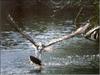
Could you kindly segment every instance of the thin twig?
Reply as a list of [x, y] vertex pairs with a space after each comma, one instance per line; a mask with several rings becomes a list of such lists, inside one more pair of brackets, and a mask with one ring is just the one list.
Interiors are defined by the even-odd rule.
[[77, 25], [76, 23], [83, 9], [83, 8], [82, 6], [79, 10], [79, 11], [75, 18], [74, 24]]

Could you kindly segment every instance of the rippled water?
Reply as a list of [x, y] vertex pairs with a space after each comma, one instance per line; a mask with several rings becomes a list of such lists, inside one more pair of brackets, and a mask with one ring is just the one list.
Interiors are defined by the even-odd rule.
[[[81, 36], [77, 36], [67, 40], [65, 40], [54, 45], [52, 45], [52, 51], [50, 52], [46, 52], [42, 54], [42, 61], [44, 65], [44, 67], [42, 71], [40, 72], [35, 70], [33, 65], [29, 63], [29, 57], [30, 55], [34, 55], [34, 48], [32, 48], [32, 44], [27, 40], [22, 37], [19, 33], [11, 31], [5, 31], [1, 32], [0, 36], [1, 46], [0, 44], [1, 54], [1, 73], [2, 75], [25, 74], [45, 74], [82, 74], [88, 73], [89, 74], [95, 73], [95, 74], [99, 72], [99, 67], [98, 69], [99, 61], [99, 55], [98, 44], [97, 44], [92, 41], [90, 41]], [[40, 25], [37, 24], [39, 23], [33, 23], [39, 26], [36, 27], [40, 30], [35, 30], [36, 28], [31, 26], [25, 26], [29, 28], [26, 29], [27, 33], [31, 35], [35, 41], [44, 43], [45, 44], [49, 42], [50, 40], [61, 37], [65, 35], [70, 33], [75, 30], [73, 25], [68, 25], [56, 24], [52, 22], [48, 22], [47, 24], [43, 25], [44, 24], [43, 20], [40, 24], [39, 22]]]

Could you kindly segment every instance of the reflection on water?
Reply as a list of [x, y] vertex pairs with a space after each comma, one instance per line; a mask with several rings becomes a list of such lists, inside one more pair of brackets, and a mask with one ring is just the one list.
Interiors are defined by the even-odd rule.
[[[98, 53], [99, 53], [98, 46], [97, 44], [84, 38], [80, 36], [77, 36], [68, 40], [65, 40], [56, 44], [52, 46], [53, 51], [48, 53], [48, 52], [43, 53], [42, 56], [42, 61], [45, 66], [41, 72], [43, 74], [47, 73], [52, 74], [70, 74], [68, 73], [75, 74], [80, 74], [87, 73], [91, 74], [94, 73], [98, 73], [99, 71], [98, 67], [99, 63], [99, 59], [100, 57]], [[1, 55], [1, 73], [2, 75], [19, 74], [30, 74], [39, 73], [40, 75], [40, 71], [34, 70], [34, 66], [33, 65], [29, 63], [29, 57], [30, 55], [34, 55], [34, 48], [32, 48], [32, 44], [27, 40], [24, 39], [19, 33], [11, 31], [7, 31], [9, 32], [1, 32], [0, 36], [0, 40], [1, 44], [0, 43]], [[44, 22], [38, 23], [40, 24], [37, 23], [39, 30], [35, 30], [35, 27], [25, 25], [27, 26], [25, 27], [29, 27], [26, 30], [28, 34], [32, 36], [35, 41], [44, 43], [45, 44], [49, 42], [49, 41], [53, 39], [58, 38], [65, 35], [70, 33], [75, 30], [74, 27], [75, 26], [64, 25], [59, 23], [59, 24], [52, 23], [48, 22], [48, 23], [44, 25], [42, 24], [41, 23], [46, 23]]]

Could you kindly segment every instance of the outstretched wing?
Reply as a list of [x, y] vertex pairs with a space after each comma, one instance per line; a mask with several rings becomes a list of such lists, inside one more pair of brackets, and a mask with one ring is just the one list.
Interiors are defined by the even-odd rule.
[[95, 27], [90, 30], [84, 35], [85, 37], [86, 38], [93, 41], [98, 41], [99, 39], [100, 26], [96, 26], [98, 27]]
[[85, 26], [80, 27], [74, 32], [68, 35], [66, 35], [60, 38], [52, 40], [44, 47], [46, 47], [50, 46], [56, 43], [64, 40], [67, 39], [74, 37], [76, 35], [83, 34], [88, 27], [89, 27], [90, 23], [86, 23]]
[[8, 17], [11, 24], [18, 32], [28, 40], [33, 44], [35, 44], [33, 45], [37, 47], [38, 46], [34, 40], [33, 40], [31, 36], [22, 31], [21, 30], [16, 23], [11, 15], [9, 13]]

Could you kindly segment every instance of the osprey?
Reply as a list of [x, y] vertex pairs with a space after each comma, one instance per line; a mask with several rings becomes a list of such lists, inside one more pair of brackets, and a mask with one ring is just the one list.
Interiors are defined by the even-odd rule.
[[[43, 68], [42, 67], [42, 63], [40, 59], [41, 59], [41, 54], [43, 50], [44, 52], [46, 48], [54, 44], [63, 40], [71, 38], [75, 36], [76, 35], [82, 34], [86, 32], [85, 31], [90, 25], [90, 24], [88, 21], [85, 25], [85, 26], [80, 27], [74, 32], [68, 35], [66, 35], [60, 38], [52, 40], [46, 45], [39, 43], [37, 44], [32, 38], [32, 37], [21, 30], [13, 19], [9, 13], [8, 17], [10, 18], [10, 22], [11, 21], [13, 25], [12, 26], [23, 36], [33, 44], [36, 48], [36, 57], [32, 56], [30, 56], [30, 61], [31, 59], [32, 63], [34, 63], [39, 66], [39, 69]], [[98, 29], [99, 28], [100, 30], [100, 27], [96, 28]], [[91, 32], [90, 30], [89, 34]], [[88, 36], [88, 33], [87, 34]], [[36, 58], [37, 57], [39, 58]]]

